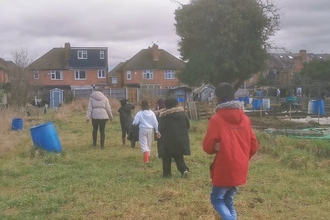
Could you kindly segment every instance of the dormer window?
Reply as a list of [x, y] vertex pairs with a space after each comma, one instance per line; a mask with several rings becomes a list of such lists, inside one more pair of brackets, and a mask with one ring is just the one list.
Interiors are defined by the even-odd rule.
[[87, 51], [79, 51], [77, 52], [78, 58], [79, 59], [87, 59]]
[[104, 51], [100, 51], [100, 59], [104, 59], [105, 58], [104, 53]]

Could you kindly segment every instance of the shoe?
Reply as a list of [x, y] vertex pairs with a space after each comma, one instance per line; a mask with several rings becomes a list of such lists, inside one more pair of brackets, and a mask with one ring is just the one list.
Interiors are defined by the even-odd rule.
[[182, 178], [188, 178], [189, 171], [187, 170], [185, 170], [182, 175]]

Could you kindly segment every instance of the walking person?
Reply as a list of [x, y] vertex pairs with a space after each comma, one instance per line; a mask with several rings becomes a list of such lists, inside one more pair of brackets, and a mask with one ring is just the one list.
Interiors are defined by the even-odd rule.
[[157, 138], [158, 138], [162, 137], [158, 130], [158, 122], [156, 118], [156, 116], [153, 111], [151, 111], [149, 107], [149, 103], [145, 100], [142, 100], [141, 105], [141, 110], [136, 114], [132, 123], [134, 125], [139, 125], [139, 142], [143, 155], [143, 159], [144, 163], [148, 164], [150, 161], [150, 155], [153, 138], [153, 134], [155, 130], [156, 133]]
[[159, 147], [158, 156], [162, 159], [163, 177], [171, 177], [171, 163], [173, 158], [176, 164], [178, 170], [183, 178], [188, 177], [189, 169], [186, 164], [184, 160], [184, 155], [189, 155], [191, 154], [189, 137], [188, 132], [189, 127], [190, 129], [190, 123], [182, 107], [177, 107], [178, 103], [177, 99], [173, 98], [165, 99], [166, 110], [160, 112], [159, 119], [159, 130], [163, 136], [159, 140]]
[[[118, 110], [120, 119], [120, 122], [122, 134], [122, 144], [125, 145], [126, 143], [126, 135], [129, 136], [130, 131], [130, 126], [133, 120], [132, 113], [131, 115], [132, 110], [136, 107], [133, 104], [127, 103], [129, 101], [126, 99], [122, 99], [121, 101], [120, 99], [121, 106]], [[135, 141], [132, 141], [131, 139], [131, 147], [134, 148], [135, 146]]]
[[252, 128], [250, 120], [245, 114], [243, 110], [243, 103], [234, 100], [235, 89], [230, 83], [222, 83], [216, 88], [215, 92], [219, 104], [215, 107], [216, 113], [210, 118], [208, 128], [203, 141], [203, 150], [209, 154], [215, 154], [214, 160], [210, 167], [210, 175], [212, 179], [212, 190], [210, 196], [211, 202], [214, 208], [224, 220], [237, 220], [237, 215], [233, 201], [235, 195], [237, 191], [237, 186], [245, 184], [247, 177], [249, 161], [256, 152], [258, 148], [258, 143]]
[[[154, 111], [155, 114], [158, 122], [159, 124], [159, 116], [162, 111], [166, 109], [165, 102], [165, 100], [161, 98], [159, 99], [158, 99], [156, 103], [156, 107]], [[160, 141], [157, 137], [155, 132], [154, 134], [154, 138], [157, 143], [157, 151], [158, 153], [159, 151], [159, 145]], [[159, 156], [159, 155], [157, 152], [157, 156]]]
[[100, 146], [103, 150], [104, 148], [105, 136], [105, 127], [106, 123], [109, 119], [112, 120], [113, 116], [110, 104], [108, 98], [102, 93], [102, 89], [99, 87], [95, 87], [93, 92], [91, 93], [86, 114], [86, 120], [88, 123], [90, 119], [92, 119], [92, 123], [93, 129], [92, 133], [93, 141], [93, 146], [96, 146], [98, 128], [100, 132]]

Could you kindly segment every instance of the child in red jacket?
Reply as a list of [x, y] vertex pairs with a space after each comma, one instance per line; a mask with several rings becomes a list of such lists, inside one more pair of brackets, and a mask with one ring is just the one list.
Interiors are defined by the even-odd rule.
[[258, 143], [255, 135], [252, 129], [251, 122], [244, 112], [244, 103], [239, 101], [235, 101], [235, 89], [230, 83], [222, 83], [216, 88], [215, 93], [219, 103], [215, 109], [216, 113], [210, 118], [208, 129], [203, 141], [203, 150], [209, 154], [215, 154], [214, 160], [210, 167], [210, 172], [212, 180], [212, 191], [210, 197], [212, 205], [224, 220], [236, 220], [237, 216], [233, 201], [234, 196], [237, 190], [237, 186], [245, 184], [247, 177], [249, 162], [250, 158], [255, 154], [258, 148]]

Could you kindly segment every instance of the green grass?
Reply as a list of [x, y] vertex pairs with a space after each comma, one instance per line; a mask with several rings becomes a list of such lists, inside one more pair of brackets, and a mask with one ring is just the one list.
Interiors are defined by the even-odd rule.
[[[13, 141], [5, 140], [6, 145], [13, 143], [13, 147], [2, 155], [0, 162], [0, 219], [145, 219], [190, 219], [217, 219], [209, 200], [211, 186], [208, 167], [213, 157], [204, 153], [200, 147], [207, 127], [207, 121], [191, 122], [190, 134], [192, 155], [184, 157], [191, 171], [188, 179], [182, 179], [174, 164], [172, 164], [172, 178], [162, 178], [161, 160], [156, 157], [156, 143], [153, 144], [151, 163], [147, 165], [143, 164], [142, 154], [138, 144], [134, 150], [127, 144], [122, 147], [119, 119], [106, 123], [106, 131], [105, 150], [91, 146], [91, 123], [86, 123], [84, 117], [85, 109], [78, 106], [65, 106], [57, 112], [51, 110], [45, 115], [40, 115], [32, 120], [24, 119], [25, 129], [20, 132], [5, 130], [1, 132]], [[270, 135], [260, 131], [256, 131], [261, 148], [251, 162], [247, 185], [239, 187], [235, 203], [240, 220], [289, 219], [328, 219], [330, 190], [330, 177], [329, 142], [320, 140], [306, 140]], [[64, 151], [60, 154], [52, 153], [33, 147], [28, 128], [47, 121], [53, 121]]]

